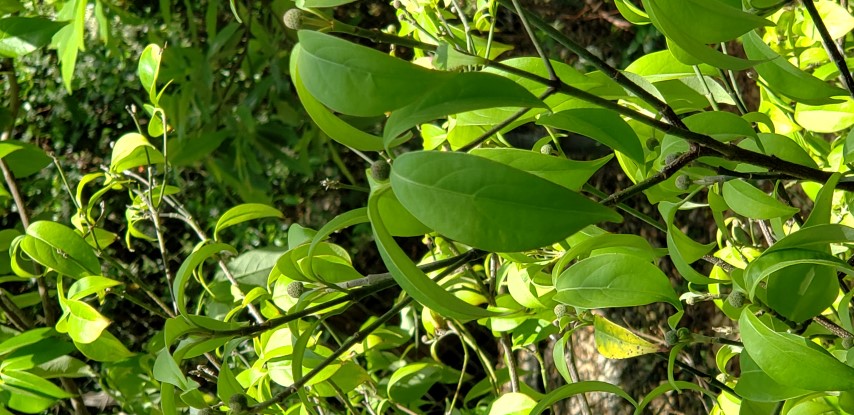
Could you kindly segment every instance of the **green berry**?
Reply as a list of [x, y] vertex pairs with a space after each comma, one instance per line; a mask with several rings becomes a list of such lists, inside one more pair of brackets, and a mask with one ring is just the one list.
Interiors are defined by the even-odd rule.
[[562, 304], [559, 304], [554, 307], [554, 312], [555, 316], [559, 319], [567, 315], [568, 311], [566, 305]]
[[552, 145], [550, 144], [544, 144], [540, 149], [540, 153], [546, 155], [550, 155], [553, 153], [554, 149]]
[[736, 291], [731, 292], [728, 296], [727, 300], [729, 304], [736, 308], [741, 308], [745, 303], [747, 299], [746, 294], [742, 291]]
[[851, 349], [854, 345], [854, 338], [850, 337], [844, 337], [842, 343], [843, 348], [847, 349]]
[[688, 190], [689, 186], [693, 183], [689, 176], [683, 174], [683, 175], [678, 176], [675, 181], [675, 185], [677, 189], [682, 190]]
[[292, 281], [286, 288], [287, 294], [293, 298], [299, 298], [303, 293], [305, 291], [303, 282], [298, 281]]
[[384, 181], [388, 179], [390, 172], [391, 167], [388, 162], [382, 159], [372, 162], [371, 169], [371, 175], [374, 180], [379, 181]]
[[669, 346], [673, 346], [679, 343], [679, 336], [676, 330], [670, 330], [665, 333], [665, 341]]
[[298, 30], [302, 28], [302, 21], [304, 13], [298, 9], [290, 9], [283, 15], [283, 20], [286, 27], [293, 30]]
[[657, 140], [653, 138], [649, 138], [645, 143], [648, 150], [652, 151], [656, 150], [655, 149], [658, 145], [659, 144]]
[[241, 414], [247, 409], [248, 403], [246, 396], [240, 394], [236, 394], [231, 396], [230, 400], [228, 405], [231, 413], [237, 414]]

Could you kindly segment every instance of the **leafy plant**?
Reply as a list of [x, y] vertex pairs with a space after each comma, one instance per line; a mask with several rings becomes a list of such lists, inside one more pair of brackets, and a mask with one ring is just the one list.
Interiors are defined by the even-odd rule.
[[[60, 160], [17, 138], [20, 110], [19, 61], [51, 44], [57, 49], [64, 86], [71, 91], [89, 3], [75, 0], [42, 15], [14, 1], [0, 2], [0, 47], [9, 79], [0, 160], [7, 187], [0, 197], [17, 210], [19, 222], [0, 233], [4, 253], [3, 283], [22, 292], [0, 291], [4, 317], [0, 338], [0, 409], [35, 414], [68, 402], [73, 413], [87, 413], [84, 393], [100, 391], [115, 401], [117, 410], [145, 413], [418, 413], [537, 414], [570, 397], [597, 391], [617, 395], [639, 413], [667, 391], [695, 390], [714, 414], [787, 413], [853, 413], [854, 372], [851, 280], [854, 232], [849, 174], [854, 156], [854, 83], [845, 58], [854, 24], [847, 1], [617, 0], [615, 5], [627, 22], [652, 26], [667, 39], [667, 48], [638, 58], [622, 71], [609, 65], [515, 0], [467, 2], [394, 2], [399, 28], [376, 31], [335, 20], [334, 9], [350, 1], [300, 0], [287, 13], [284, 1], [270, 7], [297, 35], [290, 53], [257, 52], [278, 34], [239, 2], [208, 2], [205, 14], [207, 51], [150, 44], [140, 51], [136, 73], [142, 87], [141, 112], [130, 111], [138, 130], [122, 132], [113, 145], [109, 165], [69, 182]], [[296, 95], [275, 102], [285, 105], [297, 98], [322, 135], [366, 159], [364, 180], [355, 179], [332, 146], [322, 147], [352, 183], [331, 185], [369, 195], [315, 230], [291, 223], [283, 246], [248, 246], [230, 229], [248, 222], [281, 220], [285, 215], [254, 189], [252, 178], [270, 174], [257, 157], [243, 158], [249, 142], [233, 142], [238, 175], [222, 174], [222, 181], [239, 190], [245, 202], [193, 216], [180, 174], [196, 163], [219, 175], [223, 163], [206, 159], [220, 147], [222, 103], [211, 101], [211, 88], [229, 98], [234, 84], [198, 83], [217, 70], [250, 74], [257, 83], [241, 104], [252, 107], [259, 95], [287, 73]], [[577, 376], [571, 341], [581, 329], [593, 328], [595, 349], [610, 360], [656, 355], [668, 362], [668, 372], [639, 397], [617, 385]], [[68, 218], [33, 219], [19, 185], [51, 163], [75, 210]], [[662, 304], [672, 311], [658, 332], [646, 332], [609, 320], [602, 310]], [[363, 275], [353, 261], [367, 251], [353, 251], [332, 235], [349, 229], [370, 234], [387, 273]], [[105, 313], [113, 306], [131, 303], [145, 311], [155, 334], [133, 343]], [[499, 15], [513, 13], [539, 56], [502, 58], [512, 47], [496, 40]], [[563, 138], [573, 133], [589, 137], [613, 153], [596, 161], [571, 160]], [[708, 300], [730, 327], [720, 333], [704, 333], [683, 318]], [[633, 184], [613, 193], [594, 186], [589, 180], [613, 158]], [[351, 312], [375, 294], [398, 288], [381, 315], [353, 323]], [[568, 48], [597, 69], [588, 73], [549, 58], [540, 38]], [[523, 382], [519, 350], [532, 351], [539, 363], [542, 390]], [[139, 275], [131, 253], [136, 246], [151, 246], [160, 257], [153, 273]], [[173, 271], [168, 234], [188, 230], [194, 239]], [[666, 235], [663, 247], [655, 247], [639, 234], [617, 232], [629, 220]], [[747, 69], [759, 94], [758, 108], [750, 108], [735, 76]], [[530, 148], [512, 148], [510, 137], [525, 125], [543, 132]], [[714, 235], [697, 234], [709, 227], [684, 222], [686, 211], [709, 212], [717, 229]], [[561, 385], [548, 381], [541, 346], [549, 342]], [[427, 252], [414, 260], [401, 238], [426, 235]], [[245, 43], [244, 57], [219, 67], [221, 48]], [[457, 338], [463, 362], [444, 362], [439, 348]], [[627, 204], [642, 197], [658, 211], [648, 215]], [[236, 111], [242, 125], [255, 125], [250, 108]], [[95, 20], [105, 25], [104, 2], [97, 1]], [[686, 351], [698, 351], [708, 362], [685, 359]], [[163, 1], [159, 13], [170, 22], [172, 9]], [[353, 43], [353, 37], [376, 42], [376, 49]], [[447, 385], [447, 397], [433, 396], [439, 385]], [[187, 62], [204, 70], [180, 72]], [[667, 275], [664, 256], [676, 270]], [[743, 44], [744, 57], [731, 53]]]

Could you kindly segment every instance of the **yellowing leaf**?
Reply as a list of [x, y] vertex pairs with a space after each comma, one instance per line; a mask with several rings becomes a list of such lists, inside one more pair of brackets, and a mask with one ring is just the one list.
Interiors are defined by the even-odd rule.
[[654, 344], [649, 342], [620, 326], [599, 315], [594, 315], [594, 324], [595, 332], [594, 336], [596, 347], [600, 354], [611, 359], [624, 359], [657, 352], [659, 351], [659, 347]]

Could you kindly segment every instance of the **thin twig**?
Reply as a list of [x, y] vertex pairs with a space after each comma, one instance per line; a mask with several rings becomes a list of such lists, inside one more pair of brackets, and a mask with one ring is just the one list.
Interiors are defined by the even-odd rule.
[[516, 393], [520, 392], [519, 383], [519, 379], [516, 365], [515, 356], [514, 356], [509, 336], [507, 333], [502, 333], [499, 340], [505, 359], [505, 363], [508, 369], [510, 381], [511, 392]]
[[820, 35], [822, 43], [827, 53], [840, 72], [841, 79], [850, 96], [854, 98], [854, 79], [848, 67], [844, 57], [831, 36], [812, 0], [802, 0], [802, 3], [807, 11]]

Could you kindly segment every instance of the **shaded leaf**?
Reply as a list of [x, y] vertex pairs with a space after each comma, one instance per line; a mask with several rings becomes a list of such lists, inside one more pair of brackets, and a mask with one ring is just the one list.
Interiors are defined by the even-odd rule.
[[12, 16], [0, 19], [0, 56], [4, 56], [10, 58], [19, 58], [47, 45], [55, 33], [63, 27], [67, 25], [67, 22], [58, 22], [40, 17], [30, 17]]
[[854, 369], [838, 360], [818, 345], [802, 337], [787, 333], [775, 332], [762, 323], [751, 311], [745, 308], [739, 320], [739, 325], [745, 349], [764, 372], [774, 381], [786, 386], [815, 391], [838, 391], [854, 389]]
[[591, 138], [609, 147], [626, 155], [636, 162], [644, 163], [644, 152], [639, 139], [633, 129], [615, 112], [610, 110], [597, 108], [579, 108], [559, 112], [551, 115], [541, 116], [537, 124], [550, 126], [560, 129], [577, 133]]

